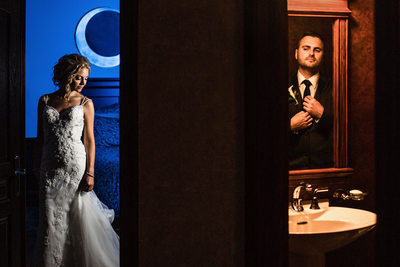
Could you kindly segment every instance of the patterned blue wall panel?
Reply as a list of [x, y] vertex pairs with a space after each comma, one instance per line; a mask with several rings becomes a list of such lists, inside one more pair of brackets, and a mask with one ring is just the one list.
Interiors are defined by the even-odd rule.
[[119, 191], [119, 179], [120, 175], [119, 168], [119, 79], [103, 79], [99, 78], [93, 79], [89, 79], [87, 85], [82, 93], [92, 99], [95, 107], [95, 115], [94, 130], [96, 145], [95, 176], [96, 176], [94, 189], [99, 198], [109, 207], [114, 209], [117, 218], [120, 214]]

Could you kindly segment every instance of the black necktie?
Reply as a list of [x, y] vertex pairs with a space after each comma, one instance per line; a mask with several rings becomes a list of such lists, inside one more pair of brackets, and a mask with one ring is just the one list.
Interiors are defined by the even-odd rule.
[[301, 83], [304, 83], [306, 87], [305, 88], [303, 96], [303, 100], [306, 96], [311, 95], [310, 91], [310, 87], [312, 84], [309, 80], [305, 80]]

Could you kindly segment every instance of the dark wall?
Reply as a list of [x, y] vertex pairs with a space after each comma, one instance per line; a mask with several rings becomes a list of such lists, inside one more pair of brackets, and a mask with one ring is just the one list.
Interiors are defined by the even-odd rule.
[[288, 188], [288, 159], [287, 154], [288, 140], [287, 136], [288, 130], [287, 116], [288, 112], [287, 98], [288, 72], [288, 63], [287, 46], [288, 40], [287, 5], [286, 1], [278, 0], [263, 1], [255, 0], [247, 0], [245, 8], [245, 71], [246, 77], [245, 100], [245, 153], [246, 209], [246, 266], [268, 266], [283, 267], [288, 265], [288, 204], [287, 200]]
[[[375, 185], [376, 181], [375, 148], [375, 96], [376, 92], [375, 83], [375, 10], [374, 8], [375, 0], [350, 0], [349, 5], [351, 12], [349, 20], [349, 71], [348, 75], [349, 109], [349, 165], [355, 170], [354, 175], [349, 178], [348, 184], [349, 188], [359, 188], [368, 192], [368, 196], [362, 201], [349, 201], [341, 205], [364, 209], [376, 212], [376, 189]], [[375, 237], [376, 233], [374, 229], [351, 244], [328, 254], [327, 259], [327, 266], [375, 266]]]
[[376, 211], [375, 204], [376, 197], [375, 192], [375, 98], [376, 91], [375, 86], [375, 17], [374, 6], [375, 0], [354, 0], [349, 2], [349, 7], [352, 11], [349, 23], [349, 84], [349, 165], [355, 169], [355, 173], [350, 180], [350, 185], [361, 187], [367, 190], [369, 193], [368, 197], [360, 204], [365, 209]]
[[244, 73], [243, 29], [244, 18], [242, 1], [229, 0], [217, 1], [168, 1], [152, 0], [140, 2], [138, 13], [138, 66], [139, 168], [139, 266], [244, 266], [244, 134], [243, 115]]
[[377, 266], [400, 266], [400, 253], [398, 253], [400, 234], [399, 221], [400, 217], [399, 200], [399, 196], [398, 191], [400, 187], [399, 162], [400, 138], [400, 121], [398, 113], [398, 104], [400, 97], [400, 92], [399, 88], [400, 80], [400, 55], [399, 51], [400, 43], [400, 4], [398, 0], [390, 0], [386, 1], [376, 1], [376, 84], [377, 90], [375, 115], [376, 113], [376, 153], [377, 157], [376, 166], [376, 180], [378, 215], [379, 220], [377, 227], [377, 259], [379, 259]]

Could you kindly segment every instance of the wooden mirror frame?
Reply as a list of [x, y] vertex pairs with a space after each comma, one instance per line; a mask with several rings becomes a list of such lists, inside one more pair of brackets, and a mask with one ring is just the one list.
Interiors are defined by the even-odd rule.
[[[331, 18], [335, 20], [332, 26], [333, 67], [332, 65], [333, 75], [332, 74], [333, 87], [333, 105], [334, 109], [333, 148], [334, 166], [331, 168], [299, 170], [289, 170], [289, 184], [292, 186], [300, 180], [309, 179], [318, 179], [320, 184], [344, 183], [343, 179], [353, 174], [354, 170], [348, 166], [348, 70], [348, 20], [351, 12], [348, 8], [347, 4], [347, 0], [333, 0], [329, 1], [315, 0], [311, 2], [298, 0], [288, 0], [288, 17], [309, 17]], [[329, 178], [329, 181], [324, 179]]]

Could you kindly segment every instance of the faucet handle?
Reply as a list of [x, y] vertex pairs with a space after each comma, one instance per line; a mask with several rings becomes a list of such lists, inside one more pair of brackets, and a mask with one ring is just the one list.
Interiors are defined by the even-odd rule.
[[318, 188], [314, 189], [313, 195], [311, 203], [310, 209], [320, 209], [319, 205], [318, 204], [318, 194], [320, 193], [329, 192], [329, 188], [327, 187], [320, 187], [322, 188]]
[[344, 189], [339, 189], [335, 190], [335, 191], [332, 196], [334, 199], [338, 199], [345, 200], [349, 199], [348, 195]]

